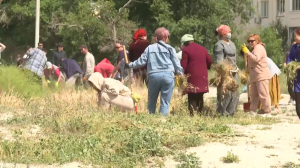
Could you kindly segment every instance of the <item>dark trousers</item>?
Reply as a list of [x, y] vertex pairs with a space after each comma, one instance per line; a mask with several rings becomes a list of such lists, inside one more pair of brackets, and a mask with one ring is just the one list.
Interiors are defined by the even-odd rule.
[[204, 105], [204, 101], [203, 99], [204, 93], [188, 93], [188, 100], [190, 115], [193, 116], [194, 114], [194, 110], [195, 112], [196, 110], [199, 115], [201, 111], [202, 112]]
[[292, 99], [293, 100], [295, 100], [295, 94], [293, 90], [294, 86], [294, 84], [289, 82], [288, 83], [288, 92], [290, 96]]
[[295, 99], [294, 99], [296, 103], [296, 111], [299, 118], [300, 120], [300, 92], [295, 92], [294, 95], [295, 95]]

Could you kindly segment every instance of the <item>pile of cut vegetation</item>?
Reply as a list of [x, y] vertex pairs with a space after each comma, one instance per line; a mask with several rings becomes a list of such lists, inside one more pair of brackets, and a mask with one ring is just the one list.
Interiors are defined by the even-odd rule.
[[286, 74], [287, 80], [290, 83], [294, 83], [295, 79], [296, 81], [297, 75], [297, 67], [300, 66], [300, 62], [293, 61], [288, 64], [287, 65], [284, 69], [284, 73]]

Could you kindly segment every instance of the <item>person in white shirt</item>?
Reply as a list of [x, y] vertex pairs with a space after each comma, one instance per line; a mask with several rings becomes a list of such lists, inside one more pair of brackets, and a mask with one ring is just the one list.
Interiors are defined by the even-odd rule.
[[83, 70], [82, 68], [83, 74], [83, 82], [86, 87], [89, 87], [88, 79], [94, 72], [95, 63], [95, 59], [93, 55], [89, 52], [87, 46], [85, 45], [81, 45], [80, 49], [81, 51], [81, 53], [85, 54], [85, 57], [83, 63]]
[[1, 58], [1, 52], [5, 50], [6, 48], [6, 46], [4, 44], [0, 43], [0, 60]]
[[[269, 92], [271, 100], [271, 105], [274, 106], [275, 106], [275, 113], [282, 113], [282, 112], [279, 106], [279, 102], [281, 98], [280, 89], [279, 80], [279, 76], [281, 73], [280, 69], [277, 66], [269, 57], [267, 57], [268, 61], [268, 66], [270, 70], [271, 74], [271, 78], [269, 84]], [[260, 103], [260, 105], [260, 110], [262, 107]]]

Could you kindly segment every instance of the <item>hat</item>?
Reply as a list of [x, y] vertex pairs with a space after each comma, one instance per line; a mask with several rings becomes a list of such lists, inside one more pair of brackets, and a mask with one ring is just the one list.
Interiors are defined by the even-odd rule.
[[192, 41], [194, 40], [193, 35], [189, 34], [184, 34], [186, 35], [182, 36], [181, 40], [181, 44], [182, 46], [185, 42]]
[[62, 43], [58, 43], [57, 46], [58, 47], [63, 47], [63, 44]]
[[52, 67], [52, 63], [50, 62], [46, 62], [46, 69], [51, 69]]
[[145, 29], [141, 28], [142, 29], [138, 29], [134, 34], [133, 39], [137, 40], [139, 37], [147, 36], [147, 33]]
[[79, 49], [86, 48], [87, 49], [88, 48], [87, 45], [83, 44], [84, 45], [81, 45]]

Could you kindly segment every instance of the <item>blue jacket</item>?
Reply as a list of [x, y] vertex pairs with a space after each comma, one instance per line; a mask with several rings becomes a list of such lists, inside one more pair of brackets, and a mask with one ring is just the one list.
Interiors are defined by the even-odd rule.
[[178, 74], [183, 74], [183, 68], [182, 68], [178, 59], [176, 56], [176, 52], [174, 48], [162, 41], [158, 41], [167, 47], [168, 49], [164, 47], [157, 43], [149, 45], [139, 59], [129, 64], [130, 67], [134, 69], [140, 68], [146, 65], [147, 65], [147, 70], [148, 74], [154, 73], [157, 72], [175, 72]]

